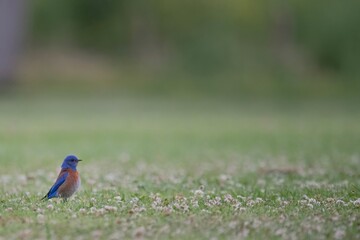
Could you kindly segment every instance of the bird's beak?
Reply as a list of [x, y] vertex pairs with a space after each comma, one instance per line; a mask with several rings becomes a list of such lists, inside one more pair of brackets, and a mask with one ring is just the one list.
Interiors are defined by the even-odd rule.
[[80, 159], [78, 159], [78, 161], [83, 161]]

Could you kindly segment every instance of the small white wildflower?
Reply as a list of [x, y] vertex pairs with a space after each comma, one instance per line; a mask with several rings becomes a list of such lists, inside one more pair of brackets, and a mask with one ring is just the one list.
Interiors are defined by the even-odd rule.
[[235, 210], [239, 210], [241, 207], [243, 205], [239, 202], [238, 202], [234, 205], [233, 205]]
[[117, 211], [117, 207], [111, 206], [106, 205], [105, 207], [104, 205], [104, 209], [107, 211], [112, 212], [116, 212]]
[[130, 203], [133, 204], [137, 204], [139, 200], [139, 198], [135, 197], [131, 199], [130, 198]]
[[233, 195], [227, 194], [224, 196], [224, 202], [229, 203], [230, 204], [235, 202], [235, 199], [231, 196]]
[[191, 202], [192, 204], [193, 209], [194, 208], [198, 208], [199, 206], [199, 204], [197, 200], [195, 200]]
[[196, 196], [203, 197], [204, 196], [204, 192], [200, 189], [196, 190], [194, 192], [195, 197]]
[[308, 206], [306, 207], [313, 208], [313, 205], [309, 203], [305, 205]]
[[345, 205], [346, 204], [342, 199], [341, 201], [340, 199], [336, 201], [336, 205], [337, 204]]
[[91, 198], [90, 201], [92, 202], [96, 202], [96, 199], [95, 198]]
[[257, 203], [255, 201], [250, 199], [251, 200], [247, 201], [246, 205], [251, 207], [255, 205]]
[[103, 208], [99, 208], [101, 209], [97, 209], [95, 215], [97, 216], [101, 216], [105, 214], [106, 212], [107, 211]]
[[236, 197], [242, 200], [242, 201], [246, 201], [247, 198], [243, 196], [239, 195]]
[[356, 206], [360, 206], [360, 198], [359, 198], [356, 200], [352, 201], [352, 203]]
[[79, 209], [79, 213], [83, 214], [87, 212], [86, 211], [84, 208], [80, 208], [82, 209]]
[[52, 210], [54, 209], [54, 206], [52, 204], [48, 204], [50, 205], [47, 205], [47, 209]]
[[314, 205], [320, 205], [320, 202], [313, 198], [309, 198], [308, 201], [308, 202]]
[[138, 210], [138, 212], [145, 212], [146, 210], [146, 208], [142, 206], [143, 207], [139, 207]]
[[181, 206], [179, 202], [174, 202], [173, 205], [176, 209], [181, 209]]
[[221, 200], [222, 202], [221, 197], [217, 196], [216, 196], [214, 200], [216, 201], [214, 202], [216, 206], [217, 205], [221, 205]]
[[122, 201], [122, 197], [120, 196], [115, 196], [114, 198], [116, 202], [121, 202]]

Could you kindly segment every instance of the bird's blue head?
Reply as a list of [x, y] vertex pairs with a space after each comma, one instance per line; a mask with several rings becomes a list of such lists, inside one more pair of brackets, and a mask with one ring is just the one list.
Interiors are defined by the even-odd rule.
[[79, 159], [74, 155], [68, 155], [64, 160], [61, 166], [61, 168], [71, 168], [72, 170], [76, 170], [77, 165], [79, 161], [82, 161]]

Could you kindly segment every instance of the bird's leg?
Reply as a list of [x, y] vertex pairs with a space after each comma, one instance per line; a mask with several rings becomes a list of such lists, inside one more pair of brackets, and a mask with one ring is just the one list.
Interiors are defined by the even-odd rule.
[[67, 203], [68, 199], [69, 198], [63, 198], [63, 202], [66, 203]]

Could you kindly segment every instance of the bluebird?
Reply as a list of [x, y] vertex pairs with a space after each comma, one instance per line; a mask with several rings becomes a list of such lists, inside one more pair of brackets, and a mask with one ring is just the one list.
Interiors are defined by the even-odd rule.
[[55, 182], [48, 192], [41, 200], [55, 198], [53, 197], [58, 197], [62, 198], [66, 200], [76, 192], [80, 185], [80, 179], [79, 174], [76, 168], [80, 159], [73, 155], [68, 155], [64, 160], [61, 166], [61, 170]]

